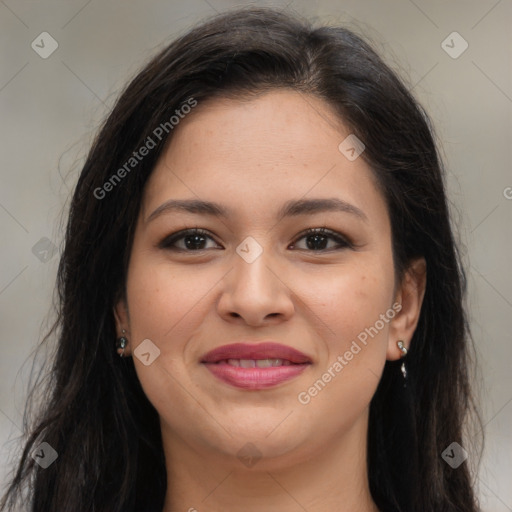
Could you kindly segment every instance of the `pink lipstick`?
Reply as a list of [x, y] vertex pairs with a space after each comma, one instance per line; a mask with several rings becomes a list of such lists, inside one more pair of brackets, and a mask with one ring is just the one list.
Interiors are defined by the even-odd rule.
[[265, 342], [258, 344], [236, 343], [219, 347], [209, 352], [201, 359], [201, 363], [216, 377], [225, 382], [236, 387], [249, 390], [258, 390], [272, 387], [289, 380], [303, 372], [312, 362], [310, 358], [301, 352], [291, 347], [272, 342]]

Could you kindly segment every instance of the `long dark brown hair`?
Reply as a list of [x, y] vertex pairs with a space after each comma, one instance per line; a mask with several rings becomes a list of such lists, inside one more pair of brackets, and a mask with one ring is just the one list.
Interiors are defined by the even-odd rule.
[[[166, 473], [158, 414], [143, 393], [131, 358], [120, 359], [113, 350], [116, 336], [113, 307], [124, 291], [129, 257], [144, 186], [173, 131], [168, 120], [191, 99], [198, 102], [217, 97], [245, 97], [281, 87], [311, 95], [327, 102], [367, 148], [362, 155], [374, 172], [386, 200], [390, 218], [396, 275], [401, 279], [410, 260], [423, 255], [427, 264], [427, 284], [419, 322], [407, 357], [408, 385], [404, 389], [398, 363], [388, 362], [371, 404], [368, 437], [368, 475], [373, 498], [381, 511], [418, 512], [474, 512], [478, 510], [468, 461], [453, 469], [440, 454], [454, 441], [467, 448], [476, 441], [465, 437], [465, 427], [475, 410], [470, 385], [472, 344], [465, 311], [466, 280], [451, 225], [442, 165], [429, 118], [404, 84], [363, 39], [344, 27], [315, 26], [294, 16], [269, 9], [250, 8], [218, 15], [180, 37], [153, 58], [125, 89], [95, 138], [74, 190], [57, 278], [58, 318], [41, 345], [54, 338], [57, 344], [44, 389], [39, 382], [33, 389], [46, 397], [34, 418], [25, 417], [27, 434], [21, 459], [8, 486], [0, 510], [15, 510], [25, 498], [24, 510], [43, 512], [99, 512], [162, 511], [166, 487]], [[152, 150], [118, 180], [111, 179], [163, 122], [168, 128]], [[58, 452], [58, 460], [44, 470], [35, 463], [31, 453], [43, 440]]]

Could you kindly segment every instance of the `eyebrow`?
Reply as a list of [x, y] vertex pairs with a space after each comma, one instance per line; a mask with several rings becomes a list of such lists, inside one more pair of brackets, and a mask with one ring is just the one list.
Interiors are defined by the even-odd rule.
[[[277, 220], [279, 221], [286, 217], [290, 217], [308, 214], [310, 215], [325, 212], [339, 212], [348, 213], [356, 216], [367, 223], [368, 219], [366, 214], [359, 208], [343, 200], [336, 198], [320, 198], [318, 199], [307, 199], [291, 200], [285, 203], [277, 213]], [[164, 214], [174, 211], [183, 211], [188, 213], [192, 213], [220, 217], [227, 219], [232, 213], [230, 209], [217, 203], [208, 201], [193, 199], [172, 199], [167, 201], [154, 210], [145, 221], [147, 223]]]

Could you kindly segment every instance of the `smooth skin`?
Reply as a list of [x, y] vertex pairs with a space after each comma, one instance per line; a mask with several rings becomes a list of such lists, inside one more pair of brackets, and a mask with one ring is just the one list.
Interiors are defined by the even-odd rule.
[[[396, 340], [404, 340], [407, 349], [416, 327], [425, 290], [426, 267], [423, 259], [414, 260], [402, 282], [396, 282], [392, 254], [390, 221], [384, 197], [377, 187], [371, 170], [362, 157], [350, 162], [337, 147], [350, 133], [323, 100], [289, 90], [274, 90], [246, 100], [216, 99], [198, 105], [175, 129], [173, 137], [147, 183], [133, 241], [126, 286], [126, 298], [114, 307], [119, 336], [124, 328], [129, 342], [125, 354], [134, 356], [135, 367], [143, 389], [160, 416], [168, 479], [164, 511], [253, 512], [377, 512], [369, 491], [366, 460], [369, 403], [374, 395], [386, 361], [401, 358]], [[298, 349], [310, 357], [313, 363], [300, 375], [273, 388], [258, 391], [236, 388], [215, 378], [199, 360], [214, 347], [239, 341], [255, 343], [269, 339]], [[306, 406], [296, 397], [311, 387], [364, 330], [374, 324], [396, 302], [402, 308]], [[336, 198], [349, 204], [347, 211], [315, 211], [278, 219], [282, 207], [289, 201]], [[191, 199], [215, 202], [227, 210], [227, 217], [168, 208], [152, 213], [171, 199]], [[161, 354], [147, 367], [132, 351], [146, 338], [159, 348]], [[246, 238], [251, 236], [264, 252], [250, 264], [235, 251]], [[169, 242], [170, 234], [194, 227], [206, 231], [206, 235], [189, 235]], [[303, 235], [308, 228], [326, 228], [348, 242], [341, 242], [325, 233]], [[249, 463], [236, 455], [243, 448], [255, 457]]]

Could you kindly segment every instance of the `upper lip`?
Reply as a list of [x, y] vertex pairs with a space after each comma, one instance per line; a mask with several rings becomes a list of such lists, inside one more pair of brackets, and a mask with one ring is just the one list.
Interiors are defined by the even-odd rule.
[[308, 356], [294, 348], [273, 342], [265, 342], [257, 344], [241, 343], [236, 343], [220, 346], [210, 351], [201, 358], [201, 363], [215, 363], [219, 361], [230, 359], [244, 359], [248, 360], [271, 359], [281, 359], [288, 360], [293, 363], [311, 363], [312, 361]]

